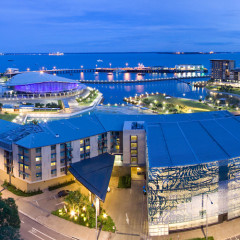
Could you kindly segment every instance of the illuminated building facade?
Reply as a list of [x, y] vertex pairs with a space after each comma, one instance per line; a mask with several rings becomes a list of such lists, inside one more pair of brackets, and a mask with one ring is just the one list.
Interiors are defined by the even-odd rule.
[[211, 62], [211, 79], [215, 80], [216, 81], [227, 81], [230, 77], [230, 73], [235, 67], [235, 61], [233, 60], [210, 60]]
[[86, 86], [74, 80], [61, 77], [45, 73], [39, 72], [25, 72], [27, 73], [22, 73], [14, 76], [7, 82], [7, 86], [18, 94], [55, 94], [73, 92], [78, 92], [86, 88]]

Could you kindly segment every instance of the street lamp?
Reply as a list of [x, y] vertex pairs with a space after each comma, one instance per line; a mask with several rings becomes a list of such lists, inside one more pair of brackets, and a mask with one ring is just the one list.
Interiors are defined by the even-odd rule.
[[111, 65], [113, 64], [109, 63], [110, 69], [111, 67]]

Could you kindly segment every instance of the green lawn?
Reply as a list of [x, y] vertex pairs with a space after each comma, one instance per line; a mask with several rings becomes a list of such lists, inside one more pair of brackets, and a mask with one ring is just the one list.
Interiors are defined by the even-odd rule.
[[188, 113], [193, 112], [191, 113], [197, 112], [214, 111], [215, 109], [205, 103], [204, 103], [197, 101], [181, 98], [174, 98], [176, 97], [167, 98], [162, 94], [157, 94], [159, 95], [155, 95], [146, 97], [140, 99], [141, 103], [141, 105], [145, 106], [154, 110], [161, 114], [165, 114], [167, 110], [170, 113]]
[[0, 119], [2, 119], [7, 121], [11, 121], [19, 114], [0, 114]]

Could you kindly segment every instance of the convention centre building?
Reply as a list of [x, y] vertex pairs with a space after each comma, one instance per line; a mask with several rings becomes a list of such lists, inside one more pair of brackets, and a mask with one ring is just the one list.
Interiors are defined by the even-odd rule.
[[115, 166], [132, 168], [146, 166], [146, 180], [149, 235], [154, 236], [166, 235], [173, 231], [198, 227], [208, 224], [217, 223], [240, 216], [240, 118], [226, 111], [219, 111], [189, 114], [149, 115], [131, 115], [108, 113], [92, 113], [73, 118], [59, 120], [36, 125], [31, 124], [22, 125], [0, 120], [0, 180], [10, 181], [17, 187], [26, 191], [46, 188], [54, 184], [63, 182], [71, 178], [75, 178], [100, 199], [104, 202], [111, 174]]
[[86, 86], [74, 80], [62, 77], [57, 76], [52, 74], [48, 74], [43, 72], [24, 72], [26, 73], [21, 73], [14, 76], [8, 81], [7, 80], [6, 85], [9, 91], [15, 91], [16, 95], [23, 96], [30, 96], [30, 95], [39, 97], [44, 96], [51, 96], [72, 94], [79, 94], [79, 92], [86, 88]]

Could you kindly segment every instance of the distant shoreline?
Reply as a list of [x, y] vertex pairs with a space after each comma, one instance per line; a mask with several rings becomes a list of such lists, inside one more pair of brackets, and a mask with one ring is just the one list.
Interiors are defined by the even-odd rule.
[[[238, 53], [240, 52], [216, 52], [212, 53], [206, 52], [171, 52], [79, 52], [81, 53], [76, 52], [76, 53], [67, 52], [63, 54], [67, 54], [65, 55], [70, 54], [143, 54], [147, 53], [164, 54], [182, 55], [186, 54], [201, 55], [201, 54], [206, 55], [221, 54], [225, 54]], [[0, 56], [8, 55], [49, 55], [49, 53], [2, 53], [2, 55], [0, 53]]]

